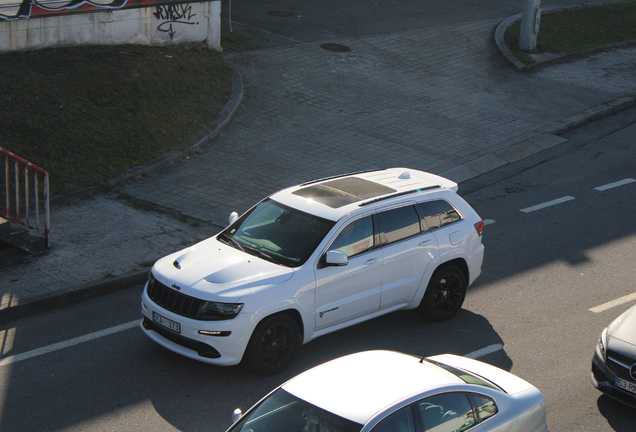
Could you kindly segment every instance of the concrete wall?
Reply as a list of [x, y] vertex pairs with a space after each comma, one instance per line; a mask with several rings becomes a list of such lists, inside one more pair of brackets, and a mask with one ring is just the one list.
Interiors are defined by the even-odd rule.
[[68, 45], [111, 44], [124, 44], [129, 43], [155, 45], [196, 42], [206, 42], [208, 47], [221, 51], [220, 38], [220, 22], [221, 0], [214, 0], [209, 2], [173, 4], [131, 9], [96, 11], [89, 13], [58, 15], [47, 17], [0, 21], [0, 52]]

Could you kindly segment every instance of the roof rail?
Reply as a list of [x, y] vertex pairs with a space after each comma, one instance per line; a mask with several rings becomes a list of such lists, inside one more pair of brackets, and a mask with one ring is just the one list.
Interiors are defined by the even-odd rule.
[[328, 180], [345, 177], [358, 174], [370, 172], [382, 171], [386, 170], [386, 168], [384, 169], [372, 169], [353, 172], [345, 174], [337, 175], [323, 178], [302, 183], [298, 186], [305, 186], [311, 184], [322, 182]]
[[420, 192], [437, 189], [442, 187], [439, 185], [435, 185], [423, 188], [422, 188], [401, 192], [396, 193], [384, 196], [360, 203], [359, 206], [361, 207], [378, 202], [386, 200], [391, 199], [410, 194]]

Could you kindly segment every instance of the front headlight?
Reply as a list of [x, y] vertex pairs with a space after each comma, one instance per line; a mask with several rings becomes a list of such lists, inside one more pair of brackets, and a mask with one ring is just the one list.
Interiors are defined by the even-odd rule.
[[597, 348], [598, 348], [600, 354], [603, 359], [606, 360], [607, 339], [607, 328], [605, 328], [602, 332], [599, 339]]
[[198, 316], [199, 320], [213, 321], [220, 320], [228, 320], [237, 316], [243, 307], [243, 303], [239, 304], [223, 303], [207, 301], [203, 305]]

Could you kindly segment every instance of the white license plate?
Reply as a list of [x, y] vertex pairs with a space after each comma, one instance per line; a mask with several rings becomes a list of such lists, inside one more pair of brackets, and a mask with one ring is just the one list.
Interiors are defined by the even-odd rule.
[[636, 384], [625, 380], [619, 377], [616, 377], [616, 386], [632, 393], [636, 394]]
[[166, 318], [160, 315], [155, 312], [153, 312], [153, 321], [168, 329], [173, 331], [177, 333], [180, 333], [180, 325], [179, 323]]

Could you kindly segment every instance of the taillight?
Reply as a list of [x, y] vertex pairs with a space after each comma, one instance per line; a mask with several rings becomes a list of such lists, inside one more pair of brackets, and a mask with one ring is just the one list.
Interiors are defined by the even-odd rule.
[[484, 225], [483, 220], [480, 220], [480, 221], [474, 224], [474, 226], [479, 236], [481, 236], [483, 231]]

